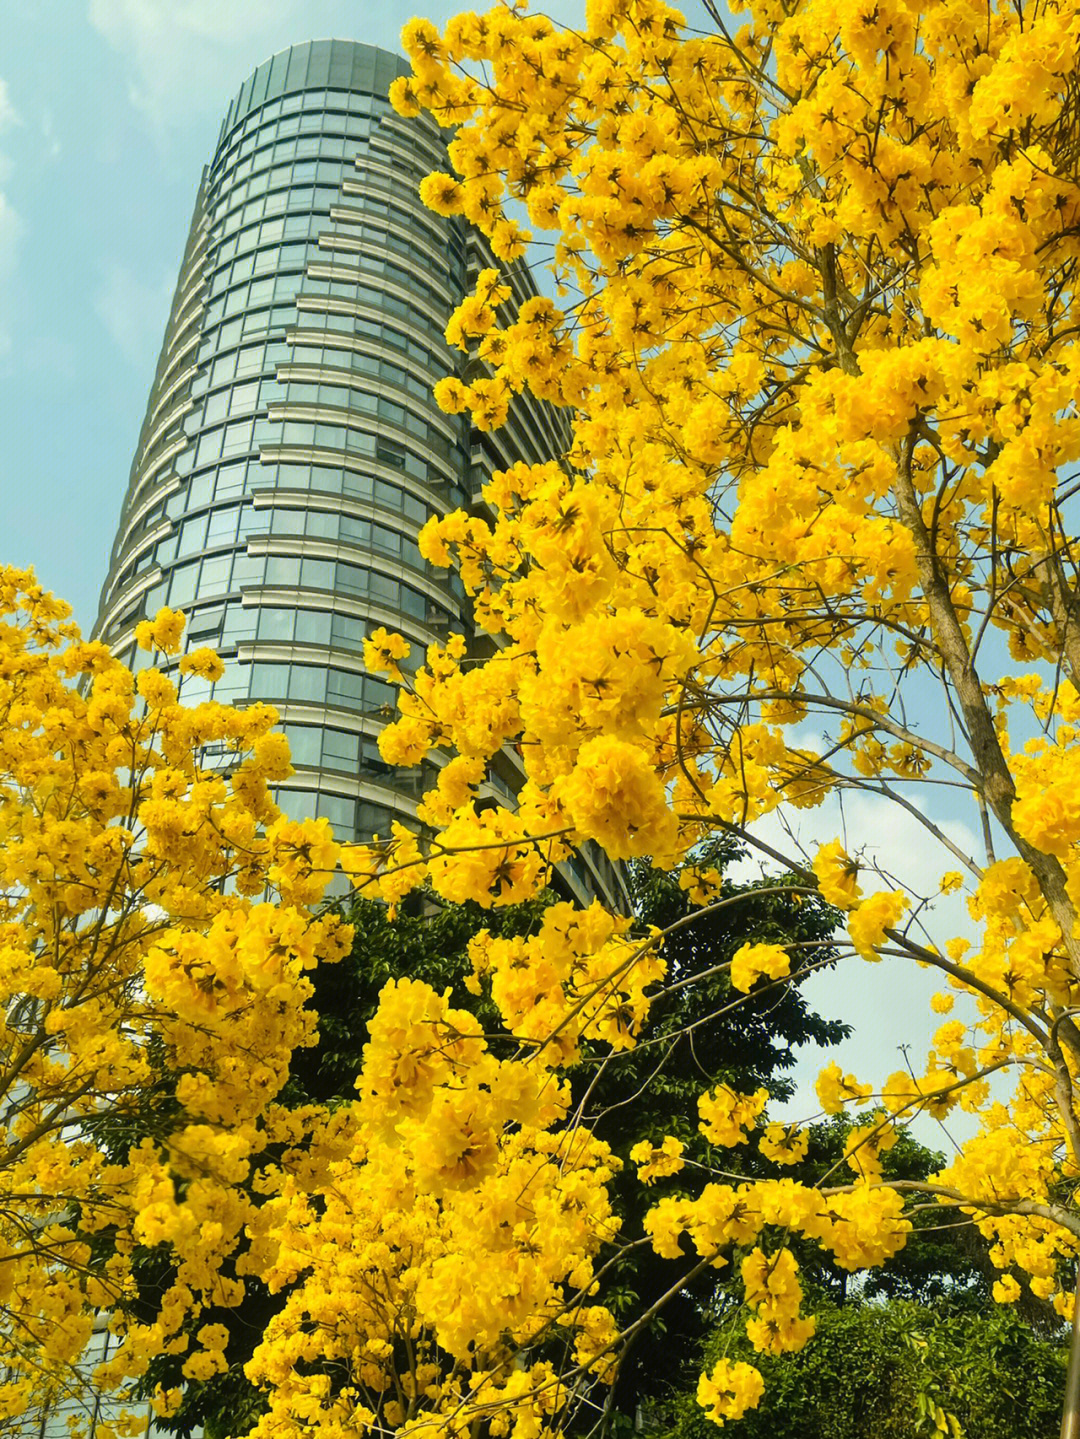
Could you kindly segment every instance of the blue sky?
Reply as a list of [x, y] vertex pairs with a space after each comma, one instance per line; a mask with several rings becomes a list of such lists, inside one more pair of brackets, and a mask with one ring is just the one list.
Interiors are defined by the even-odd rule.
[[[85, 629], [92, 624], [202, 167], [210, 158], [226, 104], [252, 69], [277, 50], [311, 38], [347, 37], [397, 50], [401, 26], [417, 12], [440, 22], [463, 7], [460, 3], [365, 3], [361, 0], [37, 0], [4, 6], [5, 41], [0, 69], [0, 562], [34, 566], [44, 584], [69, 600]], [[544, 11], [569, 21], [583, 12], [584, 0], [564, 0]]]

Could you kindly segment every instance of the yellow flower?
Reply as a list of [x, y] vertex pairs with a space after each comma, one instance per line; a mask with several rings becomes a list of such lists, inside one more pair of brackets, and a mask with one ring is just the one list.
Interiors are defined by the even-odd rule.
[[783, 1165], [795, 1164], [802, 1161], [807, 1155], [809, 1143], [809, 1131], [796, 1125], [786, 1125], [778, 1123], [769, 1123], [763, 1130], [758, 1142], [759, 1151], [763, 1157]]
[[825, 1113], [837, 1114], [842, 1112], [845, 1104], [863, 1105], [873, 1093], [873, 1086], [869, 1084], [860, 1084], [853, 1074], [844, 1075], [838, 1063], [834, 1062], [820, 1072], [815, 1086], [818, 1099]]
[[1019, 1283], [1012, 1275], [1007, 1274], [994, 1281], [992, 1288], [992, 1296], [996, 1303], [1007, 1304], [1013, 1303], [1020, 1298], [1021, 1290]]
[[790, 970], [790, 960], [786, 951], [780, 946], [773, 944], [745, 944], [735, 954], [731, 963], [730, 976], [733, 987], [745, 993], [749, 992], [761, 977], [775, 979], [787, 975]]
[[183, 615], [166, 607], [161, 607], [153, 621], [142, 621], [135, 628], [136, 641], [141, 648], [148, 650], [158, 649], [167, 654], [176, 654], [179, 649], [186, 620]]
[[861, 897], [861, 890], [856, 881], [860, 866], [848, 856], [838, 839], [820, 848], [813, 862], [813, 867], [822, 896], [827, 902], [841, 909], [852, 909]]
[[880, 957], [876, 951], [886, 940], [886, 930], [895, 928], [908, 906], [907, 896], [901, 891], [880, 891], [868, 897], [850, 911], [847, 924], [848, 932], [857, 951], [864, 959], [875, 961]]
[[159, 710], [176, 703], [177, 697], [176, 685], [158, 670], [151, 668], [139, 672], [136, 682], [137, 690], [151, 710]]
[[399, 683], [405, 682], [398, 662], [408, 658], [412, 647], [402, 636], [388, 632], [385, 628], [380, 626], [373, 630], [368, 638], [364, 640], [363, 651], [365, 667], [372, 673], [386, 673], [393, 680]]
[[700, 1375], [697, 1390], [697, 1402], [705, 1410], [707, 1417], [721, 1427], [727, 1419], [740, 1419], [747, 1411], [757, 1407], [764, 1392], [764, 1382], [758, 1370], [741, 1361], [729, 1361], [725, 1359], [718, 1362], [709, 1373]]
[[658, 1147], [647, 1141], [643, 1141], [631, 1149], [629, 1158], [639, 1169], [638, 1180], [647, 1185], [652, 1184], [656, 1179], [670, 1176], [681, 1171], [685, 1165], [682, 1157], [684, 1146], [671, 1136], [666, 1136]]
[[764, 1089], [757, 1090], [754, 1095], [741, 1094], [722, 1084], [698, 1098], [698, 1109], [701, 1120], [699, 1128], [709, 1142], [720, 1147], [733, 1147], [746, 1141], [748, 1132], [755, 1128], [757, 1119], [767, 1103], [768, 1095]]
[[193, 674], [214, 682], [220, 679], [225, 671], [224, 663], [215, 651], [207, 647], [202, 647], [191, 651], [181, 657], [178, 667], [182, 674]]
[[666, 853], [674, 839], [676, 820], [668, 808], [662, 786], [641, 747], [622, 741], [600, 737], [588, 741], [579, 750], [574, 768], [559, 788], [559, 796], [580, 836], [597, 840], [612, 858], [621, 859], [638, 855]]

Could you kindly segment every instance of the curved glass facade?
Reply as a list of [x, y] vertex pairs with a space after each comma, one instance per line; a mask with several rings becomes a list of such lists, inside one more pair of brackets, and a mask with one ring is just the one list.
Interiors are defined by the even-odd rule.
[[[380, 624], [407, 634], [417, 655], [452, 629], [472, 633], [458, 577], [425, 566], [415, 540], [428, 517], [472, 502], [491, 471], [521, 458], [544, 461], [564, 448], [562, 417], [533, 401], [520, 402], [506, 432], [479, 438], [464, 418], [439, 412], [430, 390], [461, 358], [444, 343], [445, 323], [479, 265], [492, 263], [462, 223], [430, 214], [416, 195], [422, 176], [447, 164], [443, 134], [432, 121], [401, 121], [384, 98], [392, 79], [410, 68], [403, 59], [359, 43], [325, 41], [294, 46], [261, 65], [231, 102], [202, 182], [103, 592], [96, 633], [134, 668], [148, 659], [134, 647], [134, 625], [165, 603], [186, 612], [189, 643], [216, 647], [228, 663], [225, 678], [214, 687], [189, 679], [184, 690], [192, 698], [271, 701], [279, 710], [298, 772], [277, 798], [288, 812], [326, 816], [343, 839], [387, 832], [391, 818], [409, 822], [433, 775], [424, 768], [393, 771], [379, 757], [375, 737], [394, 703], [393, 689], [363, 672], [362, 641]], [[604, 860], [592, 855], [568, 876], [574, 890], [614, 892], [620, 877]], [[492, 796], [504, 800], [516, 788], [512, 757], [491, 772]]]

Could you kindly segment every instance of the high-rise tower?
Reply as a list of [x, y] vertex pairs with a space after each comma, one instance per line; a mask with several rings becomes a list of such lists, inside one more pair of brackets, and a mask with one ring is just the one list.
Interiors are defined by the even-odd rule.
[[[507, 430], [483, 438], [470, 433], [466, 418], [439, 412], [430, 391], [461, 359], [444, 341], [444, 326], [478, 266], [493, 263], [464, 223], [427, 212], [416, 193], [423, 175], [448, 166], [443, 133], [430, 119], [401, 121], [384, 96], [406, 61], [363, 44], [327, 40], [294, 46], [257, 68], [230, 106], [201, 185], [101, 601], [96, 633], [132, 666], [146, 661], [134, 646], [134, 625], [165, 603], [186, 613], [190, 643], [218, 648], [228, 666], [212, 697], [234, 702], [264, 699], [279, 709], [298, 773], [276, 795], [287, 812], [328, 817], [343, 839], [385, 833], [394, 817], [409, 822], [432, 771], [390, 769], [380, 758], [375, 740], [395, 692], [363, 670], [362, 640], [380, 624], [405, 633], [417, 653], [452, 629], [470, 632], [468, 607], [457, 577], [424, 564], [415, 539], [429, 516], [475, 502], [491, 471], [519, 459], [541, 462], [563, 452], [566, 436], [559, 413], [529, 398], [516, 401]], [[623, 883], [616, 869], [597, 851], [564, 866], [564, 880], [582, 897], [597, 891], [616, 901]], [[507, 803], [516, 787], [510, 755], [492, 765], [487, 795]], [[209, 694], [209, 685], [188, 679], [187, 695]]]

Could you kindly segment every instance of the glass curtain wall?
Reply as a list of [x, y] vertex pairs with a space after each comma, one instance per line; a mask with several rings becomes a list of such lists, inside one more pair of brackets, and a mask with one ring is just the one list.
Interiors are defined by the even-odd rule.
[[[431, 769], [391, 770], [379, 756], [375, 737], [394, 706], [394, 690], [363, 671], [362, 642], [379, 625], [407, 634], [416, 655], [454, 629], [474, 638], [458, 577], [424, 565], [415, 541], [428, 517], [474, 502], [491, 472], [522, 458], [542, 462], [565, 448], [566, 418], [528, 397], [516, 402], [509, 427], [494, 437], [471, 434], [465, 417], [443, 415], [430, 395], [434, 382], [455, 371], [462, 357], [445, 345], [444, 327], [478, 267], [495, 263], [463, 223], [427, 212], [416, 193], [424, 174], [447, 167], [444, 133], [430, 119], [403, 122], [384, 98], [392, 80], [409, 69], [404, 59], [362, 44], [334, 40], [297, 45], [259, 66], [230, 105], [202, 181], [103, 593], [96, 631], [133, 668], [149, 661], [134, 645], [134, 625], [165, 603], [186, 612], [188, 643], [218, 648], [228, 668], [218, 685], [185, 680], [190, 698], [270, 701], [279, 709], [298, 773], [276, 796], [287, 812], [327, 817], [343, 839], [387, 833], [393, 818], [413, 824], [417, 800], [433, 779]], [[620, 874], [597, 853], [575, 858], [564, 879], [579, 896], [621, 891]], [[505, 802], [519, 782], [509, 753], [492, 767], [491, 796]], [[535, 293], [526, 270], [511, 277], [521, 293]]]

